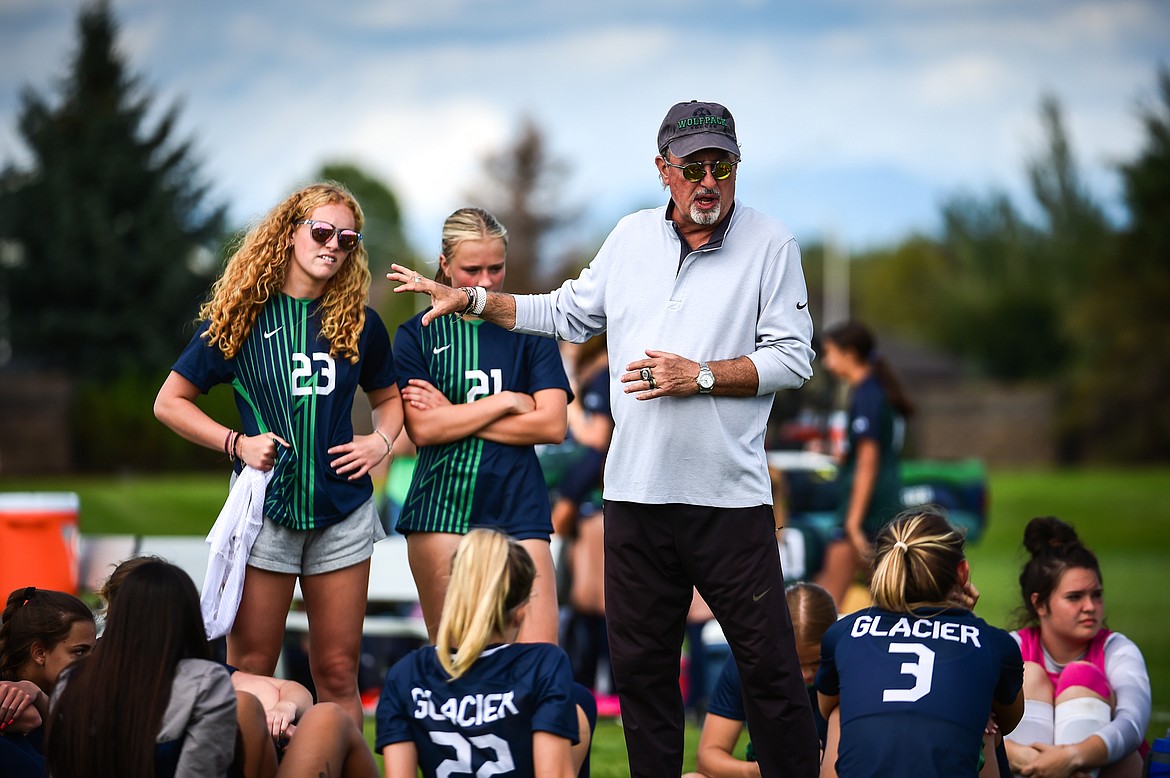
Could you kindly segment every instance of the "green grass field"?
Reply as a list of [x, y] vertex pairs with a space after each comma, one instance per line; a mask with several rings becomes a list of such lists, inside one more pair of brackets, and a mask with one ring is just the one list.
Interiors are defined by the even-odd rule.
[[[1017, 577], [1023, 559], [1020, 542], [1026, 521], [1034, 515], [1055, 515], [1075, 524], [1084, 541], [1099, 554], [1104, 573], [1109, 627], [1130, 636], [1144, 652], [1153, 687], [1153, 712], [1149, 736], [1163, 736], [1170, 726], [1170, 587], [1167, 583], [1170, 558], [1170, 468], [1065, 470], [1061, 471], [998, 471], [991, 474], [989, 529], [978, 545], [968, 550], [974, 579], [983, 594], [977, 611], [991, 623], [1008, 626], [1019, 599]], [[211, 526], [226, 493], [226, 475], [188, 475], [159, 477], [98, 477], [23, 479], [0, 478], [0, 491], [65, 490], [78, 492], [82, 507], [80, 522], [82, 533], [203, 534]], [[604, 721], [597, 730], [593, 752], [594, 776], [626, 776], [624, 739], [618, 724]], [[688, 726], [686, 767], [693, 768], [697, 731]]]

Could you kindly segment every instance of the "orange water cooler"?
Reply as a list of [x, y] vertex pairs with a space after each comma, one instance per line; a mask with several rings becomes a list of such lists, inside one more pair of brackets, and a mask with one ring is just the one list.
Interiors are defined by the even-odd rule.
[[22, 493], [0, 493], [0, 609], [10, 592], [17, 588], [28, 586], [76, 593], [78, 587], [79, 499], [76, 493]]

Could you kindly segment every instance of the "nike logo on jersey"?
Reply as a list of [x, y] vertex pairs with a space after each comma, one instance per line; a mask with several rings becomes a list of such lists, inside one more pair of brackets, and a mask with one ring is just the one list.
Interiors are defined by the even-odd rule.
[[806, 308], [808, 304], [807, 301], [803, 303], [798, 303], [797, 302], [796, 307], [798, 310], [802, 310]]
[[264, 333], [263, 336], [266, 340], [270, 338], [275, 335], [283, 329], [283, 324], [275, 329]]
[[768, 589], [766, 589], [762, 592], [758, 594], [753, 594], [753, 602], [757, 602], [763, 598], [770, 591], [772, 587], [768, 587]]
[[434, 347], [432, 351], [435, 356], [439, 354], [450, 348], [454, 344], [450, 344], [440, 347]]

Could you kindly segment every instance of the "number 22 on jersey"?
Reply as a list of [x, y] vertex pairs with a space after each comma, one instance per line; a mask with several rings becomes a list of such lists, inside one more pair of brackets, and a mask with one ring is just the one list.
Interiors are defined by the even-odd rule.
[[493, 751], [496, 758], [490, 761], [485, 761], [474, 774], [478, 778], [487, 778], [494, 775], [503, 775], [513, 771], [515, 765], [507, 742], [498, 736], [487, 734], [465, 738], [461, 733], [432, 731], [430, 735], [431, 740], [437, 744], [453, 748], [455, 752], [455, 758], [446, 760], [439, 765], [435, 774], [437, 778], [447, 778], [459, 775], [472, 775], [472, 747], [482, 751]]

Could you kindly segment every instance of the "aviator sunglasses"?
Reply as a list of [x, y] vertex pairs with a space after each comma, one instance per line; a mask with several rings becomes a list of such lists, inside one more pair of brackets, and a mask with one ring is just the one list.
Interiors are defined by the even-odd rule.
[[309, 225], [311, 239], [324, 246], [336, 234], [339, 249], [348, 252], [353, 251], [358, 245], [362, 238], [362, 234], [350, 229], [340, 229], [327, 222], [316, 220], [301, 220], [294, 223], [298, 225]]
[[663, 157], [664, 163], [670, 167], [681, 170], [684, 178], [688, 181], [694, 183], [700, 182], [705, 176], [707, 167], [710, 166], [713, 179], [721, 181], [728, 178], [739, 161], [694, 162], [683, 165], [671, 163]]

